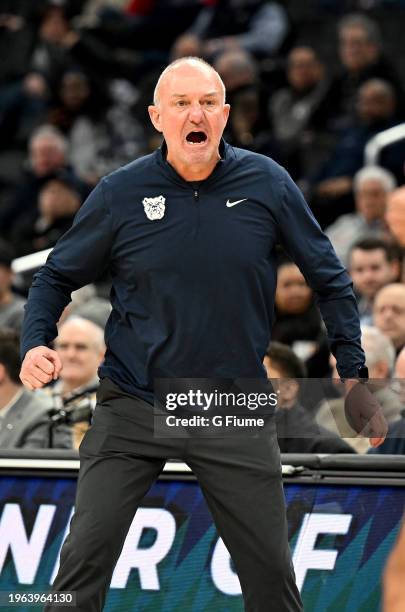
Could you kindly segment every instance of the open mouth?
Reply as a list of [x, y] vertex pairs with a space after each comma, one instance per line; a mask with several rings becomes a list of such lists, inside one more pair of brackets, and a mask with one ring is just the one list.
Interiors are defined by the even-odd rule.
[[206, 142], [207, 140], [207, 135], [202, 131], [192, 131], [188, 133], [186, 137], [186, 141], [190, 144], [196, 145], [200, 145]]

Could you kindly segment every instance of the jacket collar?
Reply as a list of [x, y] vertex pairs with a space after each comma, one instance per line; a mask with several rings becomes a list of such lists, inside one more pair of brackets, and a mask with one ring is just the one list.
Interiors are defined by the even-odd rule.
[[[155, 152], [155, 158], [158, 164], [170, 178], [174, 179], [178, 183], [187, 185], [191, 184], [191, 181], [185, 181], [167, 161], [167, 145], [164, 139], [162, 144]], [[219, 152], [221, 157], [213, 171], [202, 183], [209, 181], [218, 175], [222, 173], [225, 168], [230, 164], [232, 156], [230, 155], [231, 147], [222, 137], [219, 146]]]

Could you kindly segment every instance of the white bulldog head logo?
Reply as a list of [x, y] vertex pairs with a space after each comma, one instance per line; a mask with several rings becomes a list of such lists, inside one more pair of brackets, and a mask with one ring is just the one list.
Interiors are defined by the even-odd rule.
[[154, 198], [148, 198], [146, 197], [142, 200], [147, 218], [150, 220], [158, 220], [163, 218], [165, 211], [165, 198], [161, 195]]

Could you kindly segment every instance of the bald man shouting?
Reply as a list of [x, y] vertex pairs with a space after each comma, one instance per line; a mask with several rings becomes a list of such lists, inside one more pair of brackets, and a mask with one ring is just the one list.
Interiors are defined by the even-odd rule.
[[[48, 346], [56, 335], [56, 323], [73, 290], [92, 281], [108, 266], [112, 279], [112, 312], [106, 327], [106, 357], [99, 371], [101, 380], [93, 422], [80, 447], [81, 464], [74, 518], [62, 550], [60, 568], [52, 589], [77, 591], [76, 611], [93, 612], [102, 610], [111, 576], [135, 513], [141, 501], [162, 470], [167, 458], [179, 457], [188, 463], [199, 481], [218, 530], [229, 551], [239, 576], [246, 612], [298, 612], [303, 610], [289, 551], [279, 449], [273, 423], [259, 436], [189, 439], [155, 437], [153, 414], [155, 379], [267, 379], [262, 361], [270, 340], [276, 279], [274, 247], [281, 242], [318, 296], [340, 376], [353, 385], [366, 376], [356, 304], [348, 276], [288, 174], [271, 159], [227, 145], [221, 138], [231, 109], [225, 101], [225, 88], [216, 70], [199, 58], [184, 58], [169, 65], [160, 76], [149, 112], [153, 125], [165, 137], [161, 148], [103, 178], [80, 210], [70, 231], [61, 239], [32, 285], [27, 308], [22, 349], [25, 358], [20, 377], [28, 388], [38, 388], [59, 375], [61, 364], [57, 355]], [[376, 445], [385, 436], [386, 424], [373, 416], [369, 430]]]

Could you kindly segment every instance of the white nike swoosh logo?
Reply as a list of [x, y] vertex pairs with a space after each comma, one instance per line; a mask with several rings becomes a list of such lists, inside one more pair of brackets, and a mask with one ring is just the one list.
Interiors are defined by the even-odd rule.
[[236, 205], [247, 200], [247, 198], [239, 200], [238, 201], [230, 202], [229, 199], [227, 200], [226, 205], [227, 207], [231, 207]]

